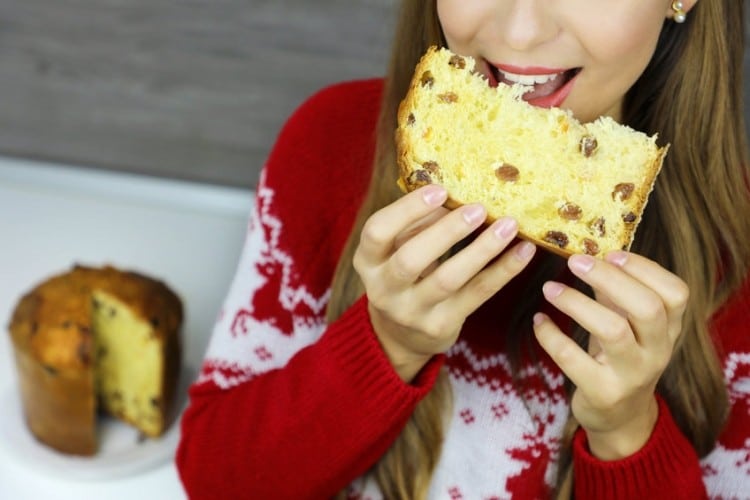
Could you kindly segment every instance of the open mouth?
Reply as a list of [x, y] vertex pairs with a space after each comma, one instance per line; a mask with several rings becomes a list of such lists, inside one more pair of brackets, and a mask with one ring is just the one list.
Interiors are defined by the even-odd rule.
[[581, 71], [581, 67], [555, 72], [545, 72], [538, 70], [522, 73], [512, 72], [505, 68], [501, 68], [488, 63], [487, 66], [490, 74], [489, 81], [490, 86], [495, 87], [501, 83], [509, 85], [519, 84], [530, 87], [528, 91], [523, 95], [523, 99], [531, 104], [542, 107], [560, 106], [572, 89], [575, 78]]

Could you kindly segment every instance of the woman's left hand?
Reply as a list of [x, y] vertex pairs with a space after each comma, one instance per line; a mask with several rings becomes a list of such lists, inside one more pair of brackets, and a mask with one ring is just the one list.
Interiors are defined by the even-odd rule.
[[538, 312], [534, 319], [536, 336], [541, 345], [576, 386], [571, 403], [572, 412], [586, 432], [591, 452], [600, 459], [611, 460], [622, 458], [639, 450], [650, 437], [659, 414], [655, 394], [656, 384], [670, 361], [674, 346], [681, 332], [682, 320], [689, 294], [688, 287], [682, 280], [653, 261], [632, 253], [618, 251], [609, 253], [603, 260], [584, 255], [573, 255], [568, 260], [568, 266], [574, 274], [594, 289], [596, 300], [558, 282], [546, 282], [542, 290], [546, 299], [590, 333], [588, 352], [583, 350], [545, 315]]

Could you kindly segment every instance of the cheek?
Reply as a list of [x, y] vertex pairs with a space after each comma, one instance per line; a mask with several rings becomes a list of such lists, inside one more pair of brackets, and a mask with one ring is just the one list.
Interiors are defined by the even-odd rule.
[[657, 43], [662, 24], [660, 18], [647, 18], [640, 16], [631, 23], [621, 23], [608, 22], [585, 27], [578, 38], [588, 56], [584, 64], [584, 72], [566, 104], [581, 121], [590, 121], [603, 114], [607, 114], [618, 120], [620, 119], [621, 107], [623, 97], [641, 75], [651, 58]]
[[586, 40], [587, 49], [594, 59], [602, 62], [607, 61], [615, 64], [628, 62], [635, 63], [640, 60], [644, 68], [650, 58], [656, 45], [664, 20], [661, 11], [652, 8], [639, 11], [625, 12], [610, 16], [602, 15], [592, 19], [588, 22], [581, 25], [579, 40]]
[[464, 48], [471, 42], [475, 35], [483, 14], [481, 6], [482, 1], [472, 0], [437, 0], [437, 11], [439, 20], [444, 34], [450, 48], [460, 52], [462, 47]]
[[643, 29], [629, 30], [619, 34], [620, 36], [608, 45], [604, 44], [599, 46], [604, 48], [609, 47], [610, 53], [610, 58], [637, 61], [642, 61], [644, 68], [653, 53], [655, 49], [659, 34], [659, 29], [653, 29], [641, 28]]

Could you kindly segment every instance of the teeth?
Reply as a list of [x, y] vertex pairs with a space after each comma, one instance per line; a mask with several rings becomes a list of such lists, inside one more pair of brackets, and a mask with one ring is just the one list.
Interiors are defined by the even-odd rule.
[[539, 75], [526, 75], [516, 74], [499, 70], [497, 71], [506, 79], [512, 82], [524, 85], [532, 85], [545, 83], [557, 77], [560, 73], [545, 74]]

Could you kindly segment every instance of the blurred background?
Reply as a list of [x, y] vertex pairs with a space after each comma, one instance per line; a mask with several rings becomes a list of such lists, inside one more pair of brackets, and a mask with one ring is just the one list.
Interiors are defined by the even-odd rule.
[[0, 155], [4, 155], [251, 188], [283, 121], [307, 96], [324, 85], [341, 80], [382, 75], [386, 63], [396, 0], [61, 0], [1, 0], [0, 5]]

